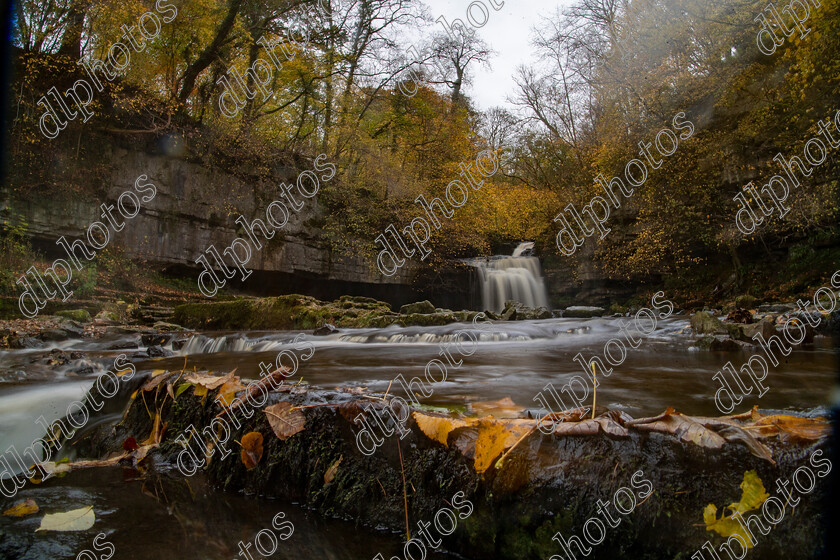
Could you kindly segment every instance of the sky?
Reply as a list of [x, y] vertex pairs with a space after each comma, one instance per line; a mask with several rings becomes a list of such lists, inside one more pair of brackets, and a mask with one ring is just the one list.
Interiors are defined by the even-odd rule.
[[[515, 85], [512, 77], [518, 65], [530, 62], [532, 48], [530, 44], [531, 28], [539, 23], [542, 16], [551, 15], [559, 5], [567, 5], [570, 0], [492, 0], [494, 5], [505, 4], [497, 11], [493, 9], [490, 0], [424, 0], [429, 7], [434, 21], [443, 15], [450, 24], [453, 19], [460, 19], [466, 22], [466, 12], [471, 3], [482, 2], [490, 13], [488, 23], [477, 29], [478, 34], [498, 53], [490, 60], [491, 70], [477, 65], [473, 69], [473, 82], [466, 92], [482, 110], [499, 105], [507, 105], [504, 100], [514, 92]], [[482, 17], [477, 6], [472, 10], [476, 19]], [[440, 23], [435, 23], [435, 31], [444, 29]]]

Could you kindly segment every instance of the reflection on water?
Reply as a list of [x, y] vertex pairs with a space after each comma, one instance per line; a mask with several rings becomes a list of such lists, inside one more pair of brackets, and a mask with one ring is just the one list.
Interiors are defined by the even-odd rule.
[[[294, 526], [294, 534], [285, 541], [280, 540], [277, 552], [270, 557], [288, 560], [368, 560], [381, 551], [386, 558], [402, 555], [400, 536], [358, 529], [352, 523], [322, 518], [291, 503], [217, 491], [212, 488], [200, 474], [187, 479], [149, 470], [144, 480], [139, 480], [132, 469], [115, 467], [74, 471], [65, 477], [23, 489], [18, 499], [32, 498], [42, 510], [36, 515], [16, 520], [0, 517], [0, 558], [11, 560], [57, 560], [72, 559], [83, 550], [92, 548], [93, 539], [99, 533], [106, 533], [105, 539], [116, 547], [114, 559], [173, 560], [241, 560], [239, 542], [252, 543], [258, 532], [264, 529], [272, 530], [271, 520], [280, 511]], [[92, 529], [82, 532], [36, 532], [41, 514], [75, 509], [93, 505], [97, 520]], [[453, 559], [452, 555], [435, 553], [427, 555], [430, 560]], [[249, 551], [255, 559], [263, 558], [252, 546]]]

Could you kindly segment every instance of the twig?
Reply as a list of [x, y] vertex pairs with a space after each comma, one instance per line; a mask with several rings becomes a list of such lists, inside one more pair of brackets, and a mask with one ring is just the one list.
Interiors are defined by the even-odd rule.
[[536, 430], [536, 424], [528, 431], [519, 438], [510, 449], [508, 449], [496, 463], [494, 468], [501, 469], [503, 465], [503, 462], [508, 455], [526, 438]]
[[383, 398], [385, 398], [387, 397], [390, 390], [391, 386], [393, 382], [393, 378], [389, 383], [389, 385]]
[[595, 409], [597, 394], [597, 383], [595, 366], [594, 362], [589, 362], [593, 373], [593, 403], [591, 419], [594, 419], [595, 415]]
[[400, 459], [402, 478], [403, 482], [404, 500], [404, 509], [405, 513], [406, 529], [407, 541], [411, 540], [409, 526], [408, 514], [407, 509], [407, 496], [405, 476], [404, 470], [403, 459], [401, 452], [400, 440], [397, 438], [398, 450]]

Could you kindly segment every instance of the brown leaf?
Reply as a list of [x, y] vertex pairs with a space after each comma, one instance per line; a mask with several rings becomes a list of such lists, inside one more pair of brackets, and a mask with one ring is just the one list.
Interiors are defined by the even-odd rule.
[[185, 376], [184, 380], [195, 385], [203, 387], [209, 390], [217, 389], [227, 382], [230, 381], [234, 378], [234, 369], [233, 371], [224, 376], [214, 376], [202, 373], [190, 373]]
[[261, 433], [257, 432], [251, 432], [244, 435], [241, 441], [242, 450], [241, 453], [241, 460], [248, 470], [252, 469], [257, 466], [263, 454], [263, 437]]
[[324, 475], [324, 483], [329, 484], [334, 478], [338, 468], [341, 463], [343, 459], [343, 455], [342, 455], [329, 467]]
[[127, 451], [131, 451], [136, 450], [139, 446], [135, 438], [132, 436], [123, 441], [122, 448]]
[[16, 517], [22, 517], [39, 512], [39, 508], [35, 501], [31, 499], [26, 499], [16, 504], [3, 512], [3, 516]]
[[365, 411], [358, 400], [344, 402], [338, 405], [337, 408], [342, 417], [350, 423], [356, 425], [356, 417]]
[[682, 442], [693, 443], [702, 447], [714, 449], [720, 449], [725, 442], [724, 438], [689, 417], [677, 413], [669, 406], [665, 413], [657, 417], [638, 420], [626, 423], [636, 429], [674, 434], [679, 437]]
[[789, 415], [771, 415], [762, 417], [753, 425], [771, 428], [775, 428], [782, 440], [789, 440], [792, 442], [817, 440], [828, 435], [831, 429], [830, 425], [825, 418], [821, 417], [813, 418], [807, 418]]
[[150, 391], [157, 388], [159, 385], [175, 374], [173, 373], [164, 371], [161, 374], [155, 375], [147, 382], [142, 386], [142, 391]]
[[293, 410], [292, 404], [287, 402], [281, 402], [265, 408], [264, 411], [271, 427], [276, 436], [283, 441], [305, 429], [305, 416], [298, 410]]

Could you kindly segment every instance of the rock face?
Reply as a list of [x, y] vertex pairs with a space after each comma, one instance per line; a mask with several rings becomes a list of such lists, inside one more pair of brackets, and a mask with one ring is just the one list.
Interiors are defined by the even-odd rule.
[[[109, 146], [103, 141], [103, 148], [112, 152], [104, 156], [110, 171], [106, 193], [100, 196], [44, 196], [21, 200], [11, 199], [8, 191], [0, 191], [0, 209], [9, 206], [27, 219], [30, 234], [38, 247], [57, 256], [66, 257], [55, 243], [62, 235], [71, 240], [82, 237], [91, 223], [102, 220], [100, 204], [115, 204], [120, 194], [132, 188], [138, 176], [144, 173], [157, 189], [156, 197], [142, 205], [139, 214], [126, 222], [125, 228], [114, 236], [110, 243], [120, 245], [130, 257], [141, 257], [154, 266], [168, 266], [183, 271], [186, 266], [197, 276], [201, 267], [194, 262], [211, 244], [222, 252], [237, 237], [248, 239], [246, 233], [235, 221], [240, 214], [250, 223], [256, 218], [266, 221], [266, 208], [276, 198], [278, 183], [295, 181], [297, 171], [287, 168], [276, 169], [276, 182], [243, 178], [178, 158]], [[392, 277], [381, 276], [374, 262], [358, 254], [334, 254], [316, 225], [321, 211], [317, 196], [305, 201], [300, 212], [290, 212], [289, 222], [268, 241], [256, 230], [262, 249], [254, 252], [246, 267], [256, 272], [245, 282], [247, 290], [259, 293], [261, 286], [269, 286], [271, 290], [306, 291], [318, 297], [336, 297], [345, 293], [359, 293], [396, 300], [411, 301], [412, 290], [409, 285], [415, 271], [410, 261]]]

